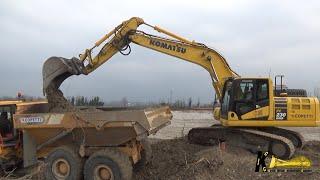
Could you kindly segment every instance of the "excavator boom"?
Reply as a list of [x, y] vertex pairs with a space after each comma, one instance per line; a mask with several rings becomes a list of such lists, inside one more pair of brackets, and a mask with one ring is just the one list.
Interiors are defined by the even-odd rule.
[[[80, 59], [75, 58], [69, 59], [58, 57], [51, 57], [44, 63], [43, 70], [43, 90], [45, 94], [48, 87], [58, 88], [64, 80], [72, 75], [89, 74], [111, 58], [114, 55], [118, 52], [124, 54], [125, 49], [131, 51], [130, 44], [132, 42], [141, 46], [182, 59], [199, 65], [208, 71], [212, 79], [215, 90], [218, 97], [221, 98], [221, 95], [224, 83], [227, 79], [231, 78], [240, 77], [230, 67], [224, 58], [216, 51], [208, 47], [203, 44], [188, 40], [175, 34], [156, 26], [152, 26], [146, 23], [140, 18], [134, 17], [118, 25], [115, 29], [111, 31], [102, 38], [96, 42], [92, 48], [88, 49], [82, 54], [80, 55]], [[152, 35], [136, 29], [143, 24], [144, 24], [170, 37], [168, 38]], [[99, 53], [93, 58], [91, 51], [102, 44], [103, 42], [104, 44]]]

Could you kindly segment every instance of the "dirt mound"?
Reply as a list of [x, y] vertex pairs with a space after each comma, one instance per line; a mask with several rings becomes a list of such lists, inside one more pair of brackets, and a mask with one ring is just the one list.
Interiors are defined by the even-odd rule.
[[[140, 172], [136, 173], [133, 179], [139, 180], [140, 179], [188, 179], [196, 176], [201, 177], [205, 171], [209, 175], [212, 170], [213, 172], [223, 164], [216, 152], [211, 148], [190, 144], [188, 144], [182, 139], [178, 139], [174, 140], [164, 140], [152, 145], [153, 154], [152, 161]], [[201, 153], [205, 151], [205, 154]]]
[[[148, 179], [195, 179], [199, 180], [216, 179], [294, 179], [320, 179], [320, 173], [279, 173], [269, 172], [271, 173], [254, 172], [256, 160], [256, 155], [237, 147], [227, 146], [225, 151], [221, 151], [218, 146], [213, 146], [209, 147], [190, 144], [187, 142], [186, 138], [179, 138], [181, 139], [167, 140], [161, 140], [152, 144], [153, 154], [152, 161], [142, 170], [140, 172], [136, 172], [133, 179], [137, 180]], [[311, 142], [306, 145], [304, 149], [298, 152], [297, 154], [319, 152], [320, 142]], [[311, 158], [313, 162], [316, 160], [316, 156], [305, 155], [310, 158]]]

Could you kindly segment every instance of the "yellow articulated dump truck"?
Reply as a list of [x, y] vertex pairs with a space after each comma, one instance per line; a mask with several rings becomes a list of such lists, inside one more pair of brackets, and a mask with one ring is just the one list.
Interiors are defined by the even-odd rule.
[[0, 153], [1, 159], [1, 170], [4, 171], [19, 167], [28, 167], [36, 165], [40, 159], [45, 159], [45, 177], [48, 179], [79, 179], [83, 178], [88, 179], [131, 179], [133, 168], [138, 168], [147, 163], [151, 156], [151, 148], [147, 138], [149, 134], [154, 134], [160, 129], [170, 123], [172, 115], [168, 107], [140, 110], [118, 110], [82, 111], [59, 113], [48, 113], [48, 102], [0, 101], [1, 124], [1, 149]]

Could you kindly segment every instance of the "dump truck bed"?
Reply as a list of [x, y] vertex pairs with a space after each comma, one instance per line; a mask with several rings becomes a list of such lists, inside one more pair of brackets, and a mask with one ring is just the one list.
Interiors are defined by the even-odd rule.
[[46, 145], [53, 145], [66, 143], [76, 139], [76, 141], [85, 141], [85, 145], [90, 146], [118, 146], [134, 139], [138, 140], [156, 132], [163, 127], [169, 124], [172, 117], [169, 107], [158, 108], [139, 110], [94, 111], [94, 112], [83, 111], [62, 113], [43, 113], [21, 114], [16, 114], [14, 117], [14, 127], [28, 133], [28, 134], [34, 142], [38, 149]]

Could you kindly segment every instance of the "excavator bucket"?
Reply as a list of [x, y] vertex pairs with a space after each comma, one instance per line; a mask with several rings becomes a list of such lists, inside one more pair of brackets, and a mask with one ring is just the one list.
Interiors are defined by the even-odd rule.
[[60, 57], [50, 57], [50, 58], [46, 60], [43, 66], [42, 72], [43, 76], [43, 93], [46, 94], [46, 91], [49, 86], [53, 87], [58, 89], [64, 80], [73, 75], [77, 75], [84, 74], [84, 67], [82, 62], [78, 59], [73, 57], [72, 59], [68, 59]]

